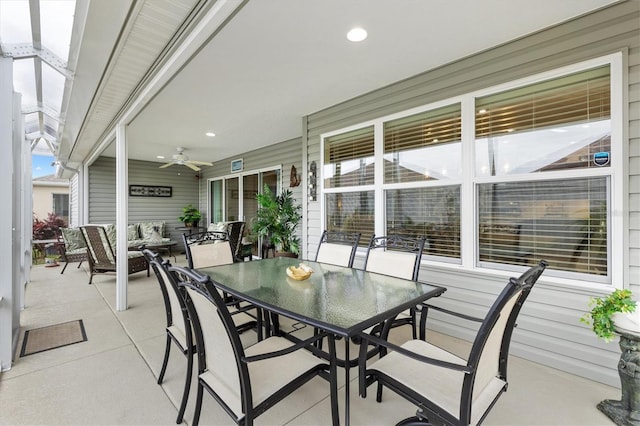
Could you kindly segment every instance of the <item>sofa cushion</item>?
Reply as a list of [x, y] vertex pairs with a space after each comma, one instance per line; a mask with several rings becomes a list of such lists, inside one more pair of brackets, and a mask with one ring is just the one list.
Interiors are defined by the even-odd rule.
[[65, 251], [69, 252], [81, 249], [86, 249], [86, 243], [79, 228], [61, 228], [62, 235], [65, 245]]
[[153, 235], [153, 227], [156, 226], [158, 227], [160, 235], [164, 237], [165, 231], [165, 221], [151, 221], [149, 222], [139, 222], [140, 238], [144, 240], [148, 240], [152, 239]]
[[127, 230], [127, 240], [129, 241], [136, 240], [140, 238], [139, 229], [139, 225], [137, 222], [136, 224], [132, 224], [128, 225]]

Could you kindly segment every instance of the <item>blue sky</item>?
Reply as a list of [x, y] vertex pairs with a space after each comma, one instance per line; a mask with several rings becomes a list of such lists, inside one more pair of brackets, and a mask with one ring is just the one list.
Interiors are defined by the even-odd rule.
[[32, 155], [32, 178], [53, 174], [55, 173], [55, 168], [50, 165], [54, 161], [54, 157], [52, 156]]

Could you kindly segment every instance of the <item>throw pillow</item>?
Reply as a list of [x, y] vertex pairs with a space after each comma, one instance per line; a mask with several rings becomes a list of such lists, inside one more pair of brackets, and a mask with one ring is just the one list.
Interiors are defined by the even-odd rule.
[[76, 228], [61, 228], [62, 235], [65, 245], [65, 250], [68, 251], [77, 250], [82, 248], [86, 248], [86, 243], [81, 233], [80, 229]]
[[165, 221], [159, 221], [157, 222], [142, 222], [138, 225], [140, 225], [140, 235], [143, 240], [148, 240], [152, 238], [153, 234], [153, 227], [156, 226], [158, 227], [160, 235], [162, 236], [164, 235]]
[[127, 241], [131, 241], [139, 239], [139, 228], [138, 224], [132, 224], [127, 226]]

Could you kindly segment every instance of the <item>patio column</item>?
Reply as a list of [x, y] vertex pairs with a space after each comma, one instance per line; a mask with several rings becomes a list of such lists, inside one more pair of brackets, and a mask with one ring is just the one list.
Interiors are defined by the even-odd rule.
[[125, 311], [128, 307], [127, 297], [128, 275], [128, 260], [127, 256], [128, 252], [127, 235], [128, 209], [128, 151], [127, 147], [125, 126], [124, 122], [119, 122], [116, 127], [116, 138], [115, 142], [116, 146], [116, 230], [117, 237], [116, 252], [116, 307], [117, 311]]
[[9, 58], [0, 57], [0, 138], [3, 142], [3, 154], [0, 158], [0, 191], [3, 195], [4, 208], [0, 212], [0, 250], [3, 254], [0, 258], [0, 371], [11, 369], [13, 336], [18, 334], [19, 320], [16, 324], [14, 313], [19, 305], [18, 295], [14, 292], [13, 285], [14, 274], [13, 267], [13, 171], [13, 101], [13, 61]]

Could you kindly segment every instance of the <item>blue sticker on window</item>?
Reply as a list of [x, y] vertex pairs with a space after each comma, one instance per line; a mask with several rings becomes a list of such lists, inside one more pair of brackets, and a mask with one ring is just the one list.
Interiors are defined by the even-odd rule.
[[594, 154], [593, 159], [594, 163], [598, 166], [604, 166], [608, 164], [610, 160], [610, 157], [609, 152], [598, 152]]

